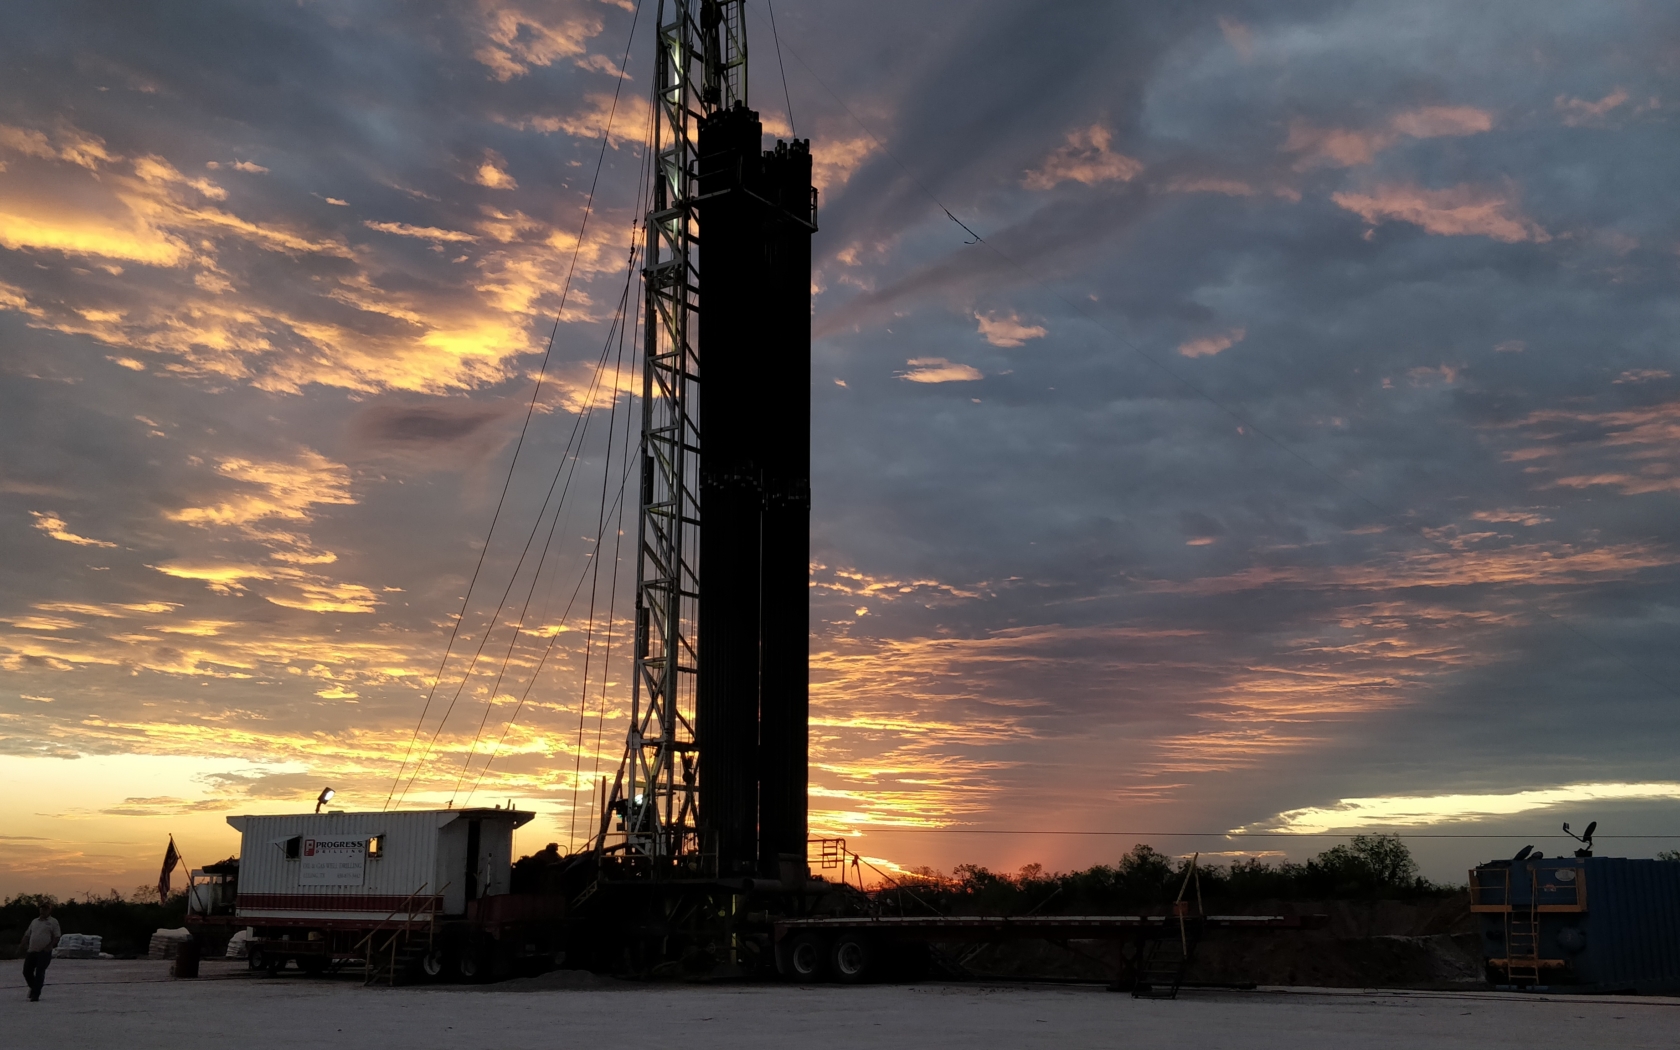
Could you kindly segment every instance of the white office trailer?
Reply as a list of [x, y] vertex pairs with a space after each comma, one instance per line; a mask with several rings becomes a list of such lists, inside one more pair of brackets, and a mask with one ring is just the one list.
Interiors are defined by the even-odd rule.
[[238, 876], [237, 920], [249, 925], [305, 924], [310, 926], [364, 924], [404, 914], [465, 915], [471, 902], [509, 892], [514, 830], [532, 819], [535, 814], [503, 809], [446, 810], [235, 816], [226, 819], [242, 836]]
[[479, 809], [231, 816], [227, 822], [241, 833], [240, 856], [196, 871], [188, 923], [206, 943], [224, 944], [238, 928], [249, 931], [243, 939], [250, 968], [275, 972], [292, 964], [313, 973], [355, 964], [370, 974], [399, 979], [452, 977], [471, 981], [558, 958], [564, 900], [512, 894], [514, 831], [534, 818], [532, 813], [500, 808]]

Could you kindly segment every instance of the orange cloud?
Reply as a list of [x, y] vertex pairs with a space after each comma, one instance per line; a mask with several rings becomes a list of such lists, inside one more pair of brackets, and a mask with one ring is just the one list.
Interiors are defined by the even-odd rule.
[[1429, 106], [1397, 113], [1383, 126], [1372, 129], [1319, 128], [1299, 119], [1292, 121], [1282, 151], [1302, 155], [1295, 165], [1297, 171], [1320, 166], [1351, 167], [1370, 164], [1378, 154], [1390, 148], [1403, 138], [1459, 137], [1486, 132], [1493, 127], [1492, 113], [1470, 106]]
[[1607, 114], [1627, 101], [1630, 95], [1623, 89], [1618, 88], [1595, 102], [1588, 102], [1581, 99], [1558, 95], [1554, 101], [1554, 105], [1566, 126], [1589, 126], [1602, 123]]
[[1506, 243], [1530, 241], [1541, 243], [1551, 240], [1549, 234], [1534, 221], [1524, 216], [1508, 196], [1466, 185], [1437, 190], [1408, 185], [1387, 185], [1367, 194], [1337, 191], [1331, 199], [1341, 207], [1357, 214], [1374, 226], [1390, 220], [1412, 223], [1433, 234], [1451, 236], [1487, 236]]
[[480, 0], [478, 6], [486, 41], [474, 51], [474, 57], [490, 69], [496, 80], [505, 81], [526, 74], [532, 67], [546, 67], [556, 61], [585, 54], [588, 40], [601, 32], [602, 20], [577, 4], [564, 4], [558, 12], [552, 4]]
[[120, 159], [106, 150], [104, 140], [62, 123], [51, 138], [41, 131], [0, 124], [0, 149], [40, 159], [61, 160], [92, 170]]
[[56, 514], [30, 511], [31, 515], [35, 520], [34, 527], [57, 540], [81, 546], [108, 548], [115, 548], [117, 543], [84, 537], [69, 531], [68, 523]]
[[1048, 333], [1042, 325], [1028, 325], [1023, 323], [1017, 314], [1012, 313], [1005, 317], [989, 314], [975, 313], [979, 332], [991, 345], [1002, 347], [1018, 347], [1028, 340], [1042, 338]]
[[[1503, 459], [1514, 462], [1547, 460], [1558, 465], [1551, 468], [1560, 472], [1589, 455], [1593, 461], [1578, 473], [1567, 474], [1545, 483], [1549, 487], [1576, 488], [1613, 487], [1628, 496], [1680, 490], [1680, 402], [1670, 402], [1641, 408], [1598, 412], [1558, 409], [1537, 411], [1502, 428], [1527, 430], [1542, 442], [1548, 442], [1567, 432], [1572, 440], [1561, 444], [1543, 444], [1505, 451]], [[1607, 468], [1603, 461], [1606, 453], [1622, 462]], [[1593, 440], [1583, 440], [1581, 432], [1597, 433]]]
[[226, 458], [218, 462], [217, 473], [255, 490], [243, 492], [211, 506], [185, 508], [165, 515], [170, 520], [197, 525], [245, 525], [269, 518], [297, 521], [310, 521], [315, 504], [353, 504], [347, 468], [305, 447], [293, 461]]
[[[259, 223], [206, 203], [226, 196], [218, 185], [186, 176], [162, 156], [147, 155], [130, 162], [89, 146], [90, 138], [67, 128], [59, 140], [26, 136], [20, 141], [31, 150], [29, 172], [8, 172], [0, 197], [0, 245], [21, 251], [88, 259], [114, 276], [133, 263], [180, 275], [176, 286], [158, 294], [127, 295], [127, 288], [80, 281], [50, 295], [14, 285], [0, 286], [0, 308], [19, 312], [31, 326], [94, 339], [121, 352], [110, 356], [124, 367], [144, 370], [148, 354], [168, 356], [159, 373], [216, 376], [276, 392], [299, 392], [312, 383], [363, 391], [395, 389], [436, 393], [502, 381], [513, 372], [516, 357], [541, 348], [532, 326], [564, 281], [577, 236], [512, 209], [488, 209], [474, 226], [369, 221], [366, 230], [460, 248], [463, 255], [422, 265], [456, 267], [441, 287], [414, 280], [417, 263], [398, 245], [350, 245], [345, 239], [266, 221]], [[564, 320], [593, 320], [597, 310], [586, 284], [595, 273], [620, 270], [630, 236], [628, 224], [601, 222], [577, 252], [577, 275]], [[245, 245], [289, 256], [308, 269], [307, 280], [254, 282], [240, 250]]]
[[551, 134], [557, 132], [588, 140], [598, 140], [611, 127], [608, 144], [616, 150], [626, 142], [639, 143], [648, 129], [651, 112], [648, 100], [639, 94], [621, 92], [616, 100], [611, 92], [589, 92], [584, 97], [584, 109], [568, 114], [535, 116], [518, 121], [502, 121], [515, 128]]
[[1186, 581], [1158, 581], [1147, 585], [1149, 591], [1203, 595], [1226, 594], [1268, 587], [1295, 586], [1318, 590], [1343, 589], [1384, 590], [1420, 587], [1441, 588], [1488, 584], [1536, 586], [1579, 586], [1611, 579], [1628, 579], [1645, 569], [1680, 564], [1680, 555], [1637, 544], [1584, 547], [1561, 543], [1536, 543], [1443, 552], [1420, 551], [1390, 559], [1386, 564], [1327, 567], [1295, 566], [1258, 566], [1225, 576]]
[[476, 170], [473, 181], [479, 185], [496, 189], [509, 190], [518, 188], [518, 182], [506, 172], [506, 160], [494, 151], [486, 151], [485, 158]]
[[1089, 186], [1111, 181], [1128, 182], [1143, 171], [1143, 163], [1111, 150], [1112, 132], [1100, 123], [1068, 133], [1065, 145], [1052, 152], [1037, 169], [1027, 172], [1022, 185], [1035, 190], [1048, 190], [1065, 181], [1075, 181]]
[[421, 227], [401, 223], [374, 221], [368, 220], [363, 223], [367, 228], [394, 235], [429, 240], [442, 243], [474, 243], [479, 239], [472, 234], [433, 227]]
[[1180, 355], [1191, 358], [1215, 355], [1242, 341], [1246, 335], [1246, 328], [1236, 328], [1220, 335], [1205, 337], [1188, 341], [1179, 345], [1177, 351]]
[[950, 382], [975, 381], [984, 378], [984, 374], [971, 366], [953, 362], [941, 357], [911, 358], [907, 363], [910, 367], [907, 372], [898, 373], [898, 377], [912, 382], [932, 384]]

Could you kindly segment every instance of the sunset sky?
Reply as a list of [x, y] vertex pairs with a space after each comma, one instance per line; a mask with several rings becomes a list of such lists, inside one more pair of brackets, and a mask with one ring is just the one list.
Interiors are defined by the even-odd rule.
[[[1336, 839], [1193, 837], [1203, 832], [1521, 834], [1554, 853], [1563, 819], [1603, 829], [1600, 853], [1639, 856], [1680, 845], [1680, 207], [1680, 8], [1652, 2], [815, 3], [779, 2], [780, 64], [763, 0], [751, 0], [751, 93], [770, 133], [811, 138], [822, 202], [813, 281], [812, 827], [887, 865], [1087, 866], [1146, 840], [1167, 851], [1309, 856]], [[0, 834], [0, 893], [124, 889], [151, 878], [171, 832], [195, 867], [236, 851], [228, 813], [305, 811], [328, 783], [345, 809], [380, 808], [404, 760], [502, 492], [551, 329], [555, 348], [452, 659], [418, 737], [438, 742], [402, 805], [461, 805], [493, 750], [472, 802], [536, 808], [519, 848], [568, 839], [573, 803], [616, 766], [627, 712], [634, 505], [625, 516], [603, 720], [600, 667], [608, 602], [612, 503], [639, 361], [601, 370], [637, 215], [656, 0], [518, 2], [66, 3], [9, 4], [0, 36]], [[516, 642], [530, 571], [513, 568], [575, 432], [583, 450]], [[1420, 837], [1413, 847], [1438, 879], [1524, 842]], [[438, 724], [505, 590], [510, 595], [471, 678]], [[589, 696], [581, 694], [590, 582], [598, 589]], [[609, 111], [613, 121], [587, 232], [578, 234]]]

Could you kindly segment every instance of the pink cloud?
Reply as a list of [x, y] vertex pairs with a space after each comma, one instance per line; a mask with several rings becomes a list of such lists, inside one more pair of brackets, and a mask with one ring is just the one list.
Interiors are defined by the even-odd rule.
[[1625, 90], [1618, 88], [1596, 102], [1590, 102], [1577, 98], [1566, 98], [1562, 95], [1557, 96], [1554, 103], [1555, 107], [1562, 116], [1563, 123], [1568, 126], [1586, 126], [1601, 122], [1608, 113], [1626, 102], [1629, 96]]
[[1331, 195], [1336, 204], [1359, 215], [1373, 226], [1392, 220], [1416, 224], [1432, 234], [1451, 236], [1487, 236], [1506, 243], [1529, 241], [1540, 243], [1550, 240], [1549, 234], [1535, 222], [1523, 215], [1507, 196], [1467, 185], [1435, 190], [1410, 185], [1385, 185], [1368, 194], [1341, 192]]
[[1177, 351], [1180, 355], [1190, 358], [1216, 355], [1243, 340], [1246, 335], [1246, 328], [1237, 328], [1221, 334], [1187, 341], [1179, 346]]
[[1130, 181], [1143, 171], [1143, 163], [1110, 149], [1112, 131], [1100, 124], [1095, 124], [1088, 128], [1075, 130], [1067, 135], [1066, 144], [1050, 154], [1038, 169], [1028, 172], [1022, 182], [1028, 189], [1047, 190], [1065, 181], [1076, 181], [1089, 186], [1109, 181]]
[[1298, 171], [1320, 166], [1353, 167], [1371, 163], [1379, 153], [1393, 146], [1403, 138], [1459, 137], [1486, 132], [1494, 126], [1491, 112], [1470, 106], [1427, 106], [1395, 114], [1384, 126], [1368, 129], [1319, 128], [1300, 120], [1292, 121], [1282, 152], [1302, 154], [1295, 167]]

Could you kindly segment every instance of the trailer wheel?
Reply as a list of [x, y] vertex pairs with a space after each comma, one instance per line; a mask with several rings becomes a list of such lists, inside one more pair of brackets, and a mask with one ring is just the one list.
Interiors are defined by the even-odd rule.
[[424, 980], [431, 981], [437, 981], [443, 979], [447, 971], [447, 962], [445, 953], [442, 948], [432, 948], [421, 956], [418, 963], [419, 973]]
[[249, 971], [260, 971], [266, 969], [267, 961], [263, 949], [252, 945], [247, 952], [247, 962]]
[[453, 966], [455, 978], [466, 983], [479, 983], [492, 980], [494, 975], [494, 958], [495, 942], [492, 937], [481, 934], [470, 938], [458, 945]]
[[814, 982], [824, 980], [827, 975], [828, 954], [827, 947], [818, 936], [808, 933], [798, 933], [788, 939], [783, 946], [783, 956], [785, 960], [784, 973], [793, 980], [804, 982]]
[[867, 939], [856, 935], [843, 933], [835, 941], [831, 957], [832, 971], [836, 979], [845, 983], [860, 983], [869, 979], [873, 974], [875, 960], [873, 947]]

